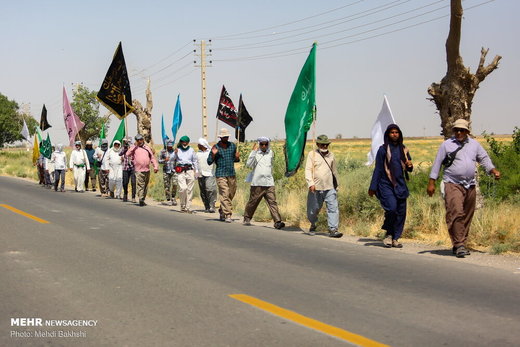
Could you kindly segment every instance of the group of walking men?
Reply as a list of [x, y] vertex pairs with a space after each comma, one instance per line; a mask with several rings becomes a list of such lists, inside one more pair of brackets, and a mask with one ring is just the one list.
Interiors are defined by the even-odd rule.
[[[163, 165], [163, 180], [166, 200], [165, 204], [177, 205], [176, 197], [178, 193], [181, 212], [192, 213], [191, 205], [194, 185], [197, 179], [205, 212], [215, 213], [217, 195], [220, 200], [219, 214], [221, 221], [232, 222], [233, 201], [237, 188], [235, 163], [240, 161], [240, 154], [235, 144], [229, 141], [229, 131], [223, 127], [218, 134], [219, 140], [213, 147], [203, 137], [198, 140], [196, 152], [190, 145], [190, 137], [182, 136], [175, 147], [173, 141], [168, 141], [156, 160], [153, 150], [145, 144], [143, 135], [137, 134], [133, 146], [130, 138], [124, 138], [122, 146], [117, 140], [109, 150], [107, 140], [103, 139], [99, 148], [93, 150], [91, 141], [87, 141], [85, 150], [81, 149], [81, 142], [76, 142], [70, 158], [69, 167], [74, 173], [75, 190], [81, 192], [88, 189], [89, 178], [95, 192], [97, 175], [102, 196], [128, 200], [128, 184], [132, 187], [131, 201], [138, 197], [140, 206], [144, 206], [150, 175], [150, 165], [157, 173], [159, 164]], [[426, 193], [431, 197], [436, 192], [435, 183], [443, 167], [442, 191], [445, 202], [447, 226], [453, 247], [453, 254], [460, 258], [470, 255], [467, 242], [471, 221], [475, 210], [476, 192], [476, 162], [480, 163], [488, 173], [499, 179], [501, 174], [493, 165], [487, 153], [477, 141], [470, 137], [469, 122], [461, 118], [453, 123], [453, 136], [441, 144], [432, 167]], [[382, 228], [386, 232], [383, 242], [385, 247], [403, 248], [399, 240], [404, 229], [409, 191], [406, 183], [413, 168], [412, 159], [399, 126], [391, 123], [384, 132], [384, 142], [377, 151], [375, 165], [368, 193], [370, 197], [376, 196], [385, 212]], [[325, 203], [327, 216], [328, 236], [335, 238], [343, 237], [339, 231], [338, 180], [337, 165], [333, 153], [329, 151], [330, 141], [326, 135], [319, 135], [316, 140], [317, 148], [308, 153], [305, 166], [305, 177], [308, 189], [307, 200], [307, 217], [310, 223], [309, 234], [314, 235], [317, 229], [318, 214]], [[259, 137], [247, 159], [246, 165], [251, 171], [245, 180], [250, 183], [250, 194], [243, 216], [243, 225], [249, 225], [261, 200], [265, 199], [274, 222], [274, 227], [278, 229], [285, 227], [277, 205], [273, 172], [274, 154], [268, 137]], [[50, 159], [45, 159], [39, 167], [46, 168], [39, 183], [53, 184], [56, 192], [61, 181], [60, 191], [64, 191], [64, 181], [67, 159], [62, 145], [58, 144]]]

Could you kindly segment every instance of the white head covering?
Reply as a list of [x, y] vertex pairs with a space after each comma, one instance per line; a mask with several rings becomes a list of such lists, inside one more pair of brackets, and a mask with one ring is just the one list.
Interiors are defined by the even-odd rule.
[[259, 143], [262, 142], [269, 142], [270, 144], [270, 139], [268, 137], [262, 136], [257, 139], [257, 140]]
[[[112, 147], [113, 151], [118, 152], [121, 150], [121, 144], [119, 140], [115, 140]], [[117, 148], [116, 149], [114, 145], [117, 144], [120, 146]]]
[[206, 148], [206, 151], [211, 149], [211, 147], [206, 139], [202, 138], [199, 138], [198, 143], [200, 145], [201, 145]]

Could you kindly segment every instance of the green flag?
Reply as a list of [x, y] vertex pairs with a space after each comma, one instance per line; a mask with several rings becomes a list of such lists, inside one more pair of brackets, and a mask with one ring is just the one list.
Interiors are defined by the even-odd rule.
[[50, 138], [49, 134], [47, 134], [47, 138], [43, 141], [41, 143], [40, 149], [40, 153], [46, 158], [51, 159], [52, 149], [51, 141]]
[[303, 66], [290, 99], [285, 116], [285, 123], [286, 141], [284, 149], [286, 160], [286, 172], [285, 174], [288, 178], [296, 173], [300, 165], [304, 155], [307, 133], [311, 126], [314, 119], [315, 97], [315, 66], [316, 44], [315, 42]]
[[101, 145], [102, 140], [106, 138], [105, 129], [105, 123], [103, 123], [99, 136], [99, 142], [98, 146], [102, 146]]
[[125, 119], [122, 119], [118, 128], [110, 145], [112, 148], [114, 141], [118, 140], [121, 143], [123, 139], [126, 135], [124, 120]]

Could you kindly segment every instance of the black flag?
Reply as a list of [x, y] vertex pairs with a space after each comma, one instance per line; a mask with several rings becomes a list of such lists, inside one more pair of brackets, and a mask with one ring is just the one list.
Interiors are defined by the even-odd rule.
[[237, 112], [235, 106], [230, 98], [224, 85], [223, 85], [220, 98], [216, 117], [223, 122], [236, 129], [238, 119]]
[[52, 127], [48, 122], [47, 119], [47, 110], [44, 103], [42, 110], [40, 121], [40, 128], [43, 132], [44, 131], [49, 128]]
[[130, 85], [121, 43], [120, 42], [117, 48], [110, 66], [100, 89], [97, 95], [97, 99], [120, 119], [124, 118], [135, 109], [131, 106], [132, 100]]
[[248, 112], [243, 102], [242, 98], [242, 94], [240, 94], [239, 104], [237, 117], [238, 117], [237, 127], [235, 129], [235, 134], [236, 140], [237, 138], [239, 142], [245, 142], [245, 130], [250, 123], [253, 119]]

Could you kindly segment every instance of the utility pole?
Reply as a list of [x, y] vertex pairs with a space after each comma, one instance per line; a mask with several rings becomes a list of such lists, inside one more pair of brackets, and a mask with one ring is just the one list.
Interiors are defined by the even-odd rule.
[[[193, 40], [195, 45], [199, 47], [199, 52], [197, 55], [197, 51], [198, 50], [194, 49], [195, 56], [200, 56], [200, 64], [194, 67], [201, 67], [201, 80], [202, 102], [202, 137], [206, 139], [208, 138], [207, 113], [206, 87], [206, 67], [211, 67], [211, 65], [207, 65], [206, 57], [211, 55], [212, 50], [210, 49], [206, 53], [207, 45], [211, 45], [211, 40], [206, 44], [205, 40], [201, 40], [199, 44], [195, 44], [196, 40]], [[194, 64], [198, 63], [194, 59]], [[213, 63], [210, 59], [209, 64]]]

